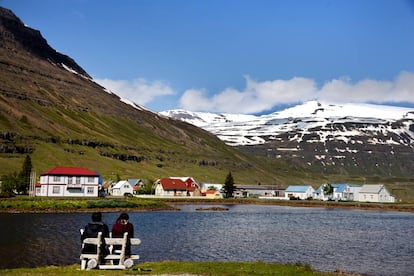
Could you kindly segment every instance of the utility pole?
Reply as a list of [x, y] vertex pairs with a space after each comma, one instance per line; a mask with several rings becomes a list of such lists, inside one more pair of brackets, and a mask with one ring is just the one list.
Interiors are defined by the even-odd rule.
[[29, 192], [29, 196], [33, 197], [36, 196], [35, 184], [36, 182], [36, 172], [32, 171], [31, 171], [30, 175]]

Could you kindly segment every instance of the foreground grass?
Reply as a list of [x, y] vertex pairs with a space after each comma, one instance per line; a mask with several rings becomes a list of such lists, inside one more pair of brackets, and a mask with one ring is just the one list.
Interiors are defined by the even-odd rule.
[[176, 275], [183, 274], [225, 276], [262, 275], [264, 276], [269, 275], [316, 276], [321, 275], [325, 276], [334, 275], [348, 275], [340, 272], [325, 273], [312, 270], [310, 266], [298, 264], [274, 264], [258, 262], [186, 262], [164, 261], [166, 262], [149, 262], [136, 265], [131, 270], [97, 270], [83, 271], [79, 270], [79, 265], [75, 265], [58, 267], [22, 268], [16, 269], [6, 269], [0, 270], [1, 275], [54, 275], [145, 275], [151, 275], [170, 274]]
[[116, 199], [104, 198], [83, 199], [73, 198], [53, 198], [53, 199], [38, 197], [26, 197], [18, 197], [7, 199], [2, 199], [0, 202], [0, 211], [7, 212], [7, 211], [14, 212], [43, 212], [82, 211], [92, 211], [95, 209], [131, 209], [139, 211], [140, 210], [147, 210], [168, 209], [169, 207], [167, 204], [161, 201], [133, 198], [120, 198]]

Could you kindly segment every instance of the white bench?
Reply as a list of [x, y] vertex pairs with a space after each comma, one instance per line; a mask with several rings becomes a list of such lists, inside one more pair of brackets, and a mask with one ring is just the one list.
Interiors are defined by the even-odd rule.
[[[85, 244], [91, 244], [96, 246], [97, 250], [96, 254], [80, 254], [81, 266], [81, 270], [97, 268], [102, 269], [126, 269], [131, 268], [134, 264], [134, 260], [139, 259], [139, 255], [126, 256], [125, 252], [127, 244], [128, 237], [128, 233], [124, 233], [124, 238], [105, 238], [105, 242], [108, 246], [110, 250], [110, 254], [105, 256], [101, 259], [100, 249], [102, 242], [102, 234], [100, 231], [97, 238], [87, 238], [83, 240], [82, 247], [83, 248]], [[140, 239], [136, 238], [131, 238], [130, 241], [131, 246], [136, 246], [141, 243]], [[113, 245], [121, 245], [121, 250], [113, 250]], [[118, 260], [118, 264], [113, 264], [113, 260]]]

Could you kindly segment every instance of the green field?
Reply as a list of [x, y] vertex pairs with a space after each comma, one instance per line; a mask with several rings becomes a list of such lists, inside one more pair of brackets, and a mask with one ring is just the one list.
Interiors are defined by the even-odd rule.
[[309, 265], [295, 264], [272, 264], [259, 262], [184, 262], [164, 261], [166, 262], [149, 262], [136, 265], [131, 270], [97, 270], [81, 271], [79, 265], [56, 267], [25, 268], [13, 269], [6, 269], [0, 270], [0, 275], [184, 275], [206, 275], [229, 276], [276, 275], [292, 276], [341, 275], [351, 275], [343, 273], [341, 269], [335, 272], [326, 273], [314, 271]]

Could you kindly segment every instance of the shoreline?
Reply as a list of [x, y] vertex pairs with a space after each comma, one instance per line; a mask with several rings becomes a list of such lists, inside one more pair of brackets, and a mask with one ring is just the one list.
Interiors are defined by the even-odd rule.
[[297, 200], [293, 201], [287, 200], [265, 199], [247, 199], [243, 198], [237, 199], [202, 199], [180, 198], [170, 198], [166, 199], [156, 198], [155, 201], [159, 201], [166, 204], [166, 206], [153, 207], [142, 207], [138, 208], [128, 207], [113, 207], [91, 208], [61, 209], [52, 208], [42, 209], [32, 209], [20, 208], [0, 209], [0, 213], [13, 213], [17, 214], [24, 213], [84, 213], [93, 212], [97, 210], [101, 212], [123, 212], [121, 211], [132, 212], [171, 211], [180, 211], [179, 205], [189, 205], [193, 204], [200, 205], [234, 205], [238, 204], [245, 205], [271, 205], [304, 208], [337, 208], [342, 209], [365, 210], [404, 212], [414, 213], [414, 203], [378, 203], [356, 202], [341, 202], [327, 201], [305, 200]]
[[410, 203], [379, 203], [357, 202], [341, 202], [327, 201], [305, 200], [297, 200], [293, 201], [287, 200], [261, 199], [245, 199], [247, 200], [240, 199], [218, 200], [216, 199], [199, 201], [190, 199], [176, 199], [172, 200], [165, 200], [166, 203], [177, 205], [183, 204], [216, 205], [250, 204], [255, 205], [271, 205], [306, 208], [331, 208], [348, 209], [371, 210], [390, 211], [407, 212], [414, 213], [414, 204]]

